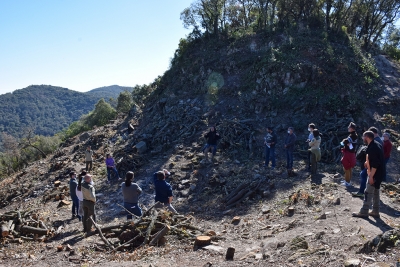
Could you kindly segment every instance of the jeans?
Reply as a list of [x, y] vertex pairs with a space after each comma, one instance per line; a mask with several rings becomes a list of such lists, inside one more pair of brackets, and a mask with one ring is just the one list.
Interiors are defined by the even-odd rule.
[[79, 200], [77, 196], [71, 196], [72, 202], [72, 213], [73, 217], [74, 215], [78, 215], [79, 217]]
[[365, 188], [366, 190], [366, 185], [368, 178], [367, 170], [365, 167], [360, 173], [360, 186], [359, 193], [360, 193], [364, 194]]
[[390, 158], [386, 158], [385, 161], [385, 174], [383, 180], [383, 182], [387, 182], [387, 163], [389, 162]]
[[212, 156], [213, 155], [215, 156], [217, 149], [217, 145], [213, 145], [207, 144], [206, 145], [203, 150], [203, 153], [207, 154], [211, 149]]
[[[142, 215], [142, 211], [138, 204], [136, 203], [132, 203], [124, 202], [124, 208], [131, 213], [139, 217]], [[127, 216], [127, 218], [128, 220], [133, 218], [133, 216], [132, 215], [128, 213]]]
[[93, 225], [91, 220], [90, 219], [91, 215], [93, 219], [95, 222], [95, 203], [91, 201], [85, 200], [83, 200], [83, 213], [84, 211], [83, 220], [83, 224], [84, 232], [90, 232], [91, 230], [92, 225]]
[[275, 149], [274, 145], [272, 148], [272, 146], [270, 147], [266, 146], [265, 164], [265, 166], [267, 166], [269, 165], [270, 158], [271, 159], [272, 167], [273, 168], [277, 167], [276, 166], [275, 155]]
[[287, 169], [289, 170], [293, 169], [293, 151], [291, 150], [286, 150], [287, 164]]
[[79, 201], [79, 205], [78, 214], [80, 217], [83, 217], [83, 201]]
[[111, 178], [111, 171], [113, 171], [117, 177], [118, 180], [119, 176], [117, 169], [115, 168], [117, 167], [108, 168], [107, 166], [107, 178], [109, 182]]
[[363, 206], [360, 211], [361, 214], [368, 214], [370, 208], [372, 203], [372, 211], [375, 213], [379, 213], [380, 195], [380, 189], [376, 189], [374, 185], [369, 185], [371, 184], [367, 183], [366, 188], [364, 192], [364, 197]]

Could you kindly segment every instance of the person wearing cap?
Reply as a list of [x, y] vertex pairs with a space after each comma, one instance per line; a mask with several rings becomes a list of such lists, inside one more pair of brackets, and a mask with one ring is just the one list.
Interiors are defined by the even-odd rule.
[[367, 130], [370, 131], [372, 131], [374, 134], [374, 140], [378, 142], [381, 146], [383, 150], [383, 143], [382, 139], [379, 135], [378, 129], [375, 127], [371, 127]]
[[296, 176], [293, 169], [293, 156], [295, 145], [296, 140], [297, 138], [294, 132], [294, 128], [293, 127], [289, 127], [288, 129], [286, 139], [285, 137], [284, 147], [286, 151], [287, 165], [287, 169], [288, 175], [289, 177]]
[[90, 172], [92, 168], [93, 156], [93, 151], [92, 151], [90, 146], [89, 145], [85, 151], [86, 170], [88, 172]]
[[277, 136], [272, 127], [268, 126], [270, 127], [267, 127], [267, 134], [264, 139], [264, 144], [266, 148], [265, 153], [265, 167], [268, 167], [270, 159], [271, 159], [271, 170], [272, 170], [276, 167], [275, 152], [275, 148], [277, 141]]
[[92, 177], [90, 174], [86, 174], [84, 178], [84, 182], [82, 183], [81, 187], [83, 198], [83, 214], [84, 212], [83, 219], [83, 231], [88, 234], [91, 230], [92, 226], [92, 220], [90, 219], [91, 215], [94, 221], [95, 221], [94, 217], [95, 213], [95, 206], [96, 200], [95, 189], [92, 182]]
[[357, 145], [358, 137], [356, 130], [356, 125], [354, 122], [350, 122], [349, 127], [348, 125], [348, 130], [349, 134], [348, 138], [347, 138], [349, 142], [350, 143], [349, 148], [351, 152], [356, 153], [357, 149]]
[[384, 133], [383, 136], [383, 149], [385, 164], [385, 175], [383, 181], [383, 182], [387, 182], [387, 163], [389, 162], [391, 154], [392, 146], [392, 144], [390, 140], [390, 134], [388, 133]]
[[155, 190], [155, 201], [156, 203], [155, 208], [166, 208], [173, 213], [176, 214], [177, 212], [171, 204], [173, 199], [173, 197], [172, 186], [167, 182], [166, 181], [166, 177], [170, 175], [168, 171], [164, 169], [164, 170], [154, 173], [153, 178]]
[[347, 187], [352, 185], [350, 183], [352, 176], [352, 171], [356, 164], [356, 154], [352, 152], [350, 147], [351, 145], [350, 141], [348, 139], [344, 139], [341, 143], [342, 147], [343, 145], [342, 152], [342, 156], [341, 161], [344, 169], [345, 175], [345, 181], [341, 184], [345, 186]]
[[206, 140], [206, 145], [203, 150], [205, 157], [206, 162], [208, 162], [208, 152], [211, 151], [211, 160], [212, 162], [216, 153], [218, 140], [221, 138], [218, 132], [217, 131], [215, 126], [211, 126], [208, 133], [204, 136], [207, 141]]
[[76, 173], [74, 172], [70, 172], [69, 176], [70, 176], [69, 186], [70, 190], [70, 194], [72, 201], [72, 218], [76, 217], [80, 217], [79, 214], [78, 209], [79, 211], [79, 200], [76, 194], [76, 189], [78, 185], [78, 182], [76, 178]]
[[[379, 203], [380, 205], [380, 186], [385, 174], [385, 167], [383, 151], [379, 145], [379, 143], [373, 140], [375, 137], [373, 131], [366, 131], [363, 135], [364, 141], [368, 144], [366, 160], [365, 164], [367, 169], [368, 176], [368, 180], [366, 188], [364, 194], [364, 198], [363, 205], [359, 212], [353, 212], [351, 216], [355, 217], [368, 218], [368, 216], [379, 218], [380, 216], [379, 212], [380, 210]], [[372, 204], [372, 212], [368, 211]]]

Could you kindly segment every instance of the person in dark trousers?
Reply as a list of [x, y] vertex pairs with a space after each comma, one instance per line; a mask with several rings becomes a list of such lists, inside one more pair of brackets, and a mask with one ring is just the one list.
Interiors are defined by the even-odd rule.
[[374, 134], [374, 140], [378, 142], [382, 147], [383, 150], [383, 141], [381, 137], [379, 136], [379, 132], [377, 128], [375, 127], [371, 127], [368, 130], [368, 131], [372, 131]]
[[320, 133], [318, 129], [314, 129], [313, 132], [313, 137], [308, 144], [309, 144], [309, 150], [308, 150], [311, 155], [311, 174], [314, 174], [314, 176], [317, 172], [317, 161], [318, 163], [321, 159], [321, 149], [320, 151], [321, 140]]
[[[368, 177], [368, 182], [364, 194], [364, 198], [363, 205], [359, 212], [352, 213], [352, 217], [357, 217], [366, 218], [370, 216], [378, 218], [380, 217], [379, 211], [380, 197], [380, 186], [385, 174], [385, 167], [383, 150], [381, 148], [378, 142], [374, 140], [375, 137], [373, 131], [368, 131], [363, 134], [363, 138], [368, 145], [367, 152], [366, 161], [366, 165]], [[372, 212], [368, 211], [372, 204]]]
[[367, 170], [365, 166], [366, 158], [366, 151], [368, 147], [367, 145], [363, 145], [361, 146], [360, 146], [356, 154], [356, 158], [361, 170], [360, 175], [360, 187], [358, 191], [359, 192], [353, 192], [352, 195], [353, 197], [357, 197], [364, 198], [364, 192], [365, 190], [368, 177]]
[[277, 136], [272, 127], [267, 127], [267, 134], [264, 139], [265, 151], [265, 167], [268, 167], [270, 159], [271, 159], [271, 170], [272, 170], [276, 167], [275, 152], [275, 148], [277, 141]]
[[90, 146], [89, 145], [85, 151], [85, 155], [86, 169], [87, 172], [90, 172], [92, 168], [93, 156], [93, 151], [92, 151]]
[[291, 177], [297, 175], [294, 173], [293, 166], [293, 156], [295, 145], [296, 140], [297, 138], [295, 134], [294, 133], [294, 129], [293, 127], [289, 127], [288, 129], [286, 139], [285, 137], [284, 147], [286, 151], [287, 164], [286, 168], [287, 167], [288, 176]]
[[93, 185], [92, 178], [91, 174], [86, 174], [84, 178], [84, 182], [82, 183], [81, 187], [83, 198], [83, 214], [84, 212], [83, 219], [83, 229], [85, 233], [89, 233], [91, 231], [92, 227], [92, 220], [90, 220], [91, 215], [94, 221], [95, 221], [94, 217], [95, 213], [95, 206], [96, 200], [95, 189]]
[[383, 136], [383, 148], [385, 163], [385, 169], [386, 171], [385, 176], [383, 180], [383, 182], [387, 182], [387, 165], [390, 159], [392, 147], [393, 146], [390, 140], [390, 134], [388, 133], [384, 133]]
[[350, 122], [348, 129], [349, 135], [347, 139], [349, 140], [350, 144], [349, 148], [351, 152], [356, 153], [357, 149], [358, 136], [356, 130], [356, 125], [354, 122]]
[[[126, 210], [135, 215], [140, 217], [142, 215], [142, 211], [139, 205], [138, 206], [138, 201], [139, 197], [142, 192], [142, 190], [138, 185], [137, 183], [132, 183], [132, 182], [134, 178], [134, 173], [130, 171], [126, 173], [125, 180], [121, 185], [123, 198], [124, 202], [124, 206]], [[128, 221], [134, 217], [132, 215], [128, 213], [127, 217]]]
[[[309, 134], [308, 139], [305, 141], [309, 143], [314, 138], [313, 134], [313, 130], [314, 131], [316, 127], [314, 123], [310, 123], [308, 126], [308, 130]], [[309, 149], [308, 154], [308, 171], [311, 171], [311, 163], [312, 153]]]
[[111, 171], [113, 171], [118, 179], [118, 180], [122, 180], [122, 178], [120, 178], [117, 170], [115, 166], [115, 162], [113, 158], [110, 154], [106, 154], [106, 159], [105, 161], [107, 169], [107, 183], [110, 183], [111, 179]]
[[82, 188], [81, 190], [82, 185], [82, 181], [84, 177], [87, 173], [86, 171], [82, 171], [80, 175], [78, 177], [78, 184], [76, 190], [76, 196], [78, 197], [79, 201], [79, 210], [78, 208], [79, 221], [81, 221], [83, 216], [83, 201]]
[[217, 131], [215, 126], [212, 126], [207, 134], [204, 136], [206, 139], [207, 140], [206, 145], [203, 150], [203, 151], [205, 155], [205, 160], [208, 161], [208, 152], [211, 151], [211, 159], [212, 161], [216, 153], [218, 140], [221, 138], [218, 132]]
[[77, 217], [80, 219], [80, 216], [78, 211], [79, 209], [79, 200], [76, 194], [76, 189], [78, 185], [78, 182], [76, 178], [76, 173], [74, 172], [70, 172], [69, 176], [70, 176], [69, 186], [70, 190], [70, 194], [72, 201], [72, 218]]
[[173, 199], [173, 197], [172, 186], [167, 182], [166, 181], [166, 177], [170, 175], [168, 171], [164, 169], [163, 171], [159, 171], [155, 173], [154, 172], [153, 178], [155, 189], [155, 202], [157, 203], [154, 208], [166, 208], [171, 212], [175, 214], [177, 213], [177, 212], [171, 204]]

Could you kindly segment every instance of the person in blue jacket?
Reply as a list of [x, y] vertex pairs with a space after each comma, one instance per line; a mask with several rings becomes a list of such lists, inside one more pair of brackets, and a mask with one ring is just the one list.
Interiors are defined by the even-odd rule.
[[166, 208], [173, 213], [177, 214], [177, 212], [171, 204], [173, 199], [173, 197], [172, 186], [167, 182], [166, 181], [166, 177], [171, 174], [166, 170], [164, 168], [164, 170], [156, 172], [153, 176], [155, 191], [155, 202], [157, 203], [154, 208]]

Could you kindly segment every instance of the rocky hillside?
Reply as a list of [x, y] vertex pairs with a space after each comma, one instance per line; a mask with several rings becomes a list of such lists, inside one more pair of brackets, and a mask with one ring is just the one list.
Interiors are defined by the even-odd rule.
[[[394, 183], [399, 177], [398, 152], [394, 149], [389, 168], [389, 182], [382, 189], [381, 218], [365, 220], [352, 218], [350, 213], [360, 208], [362, 200], [351, 196], [349, 191], [356, 191], [359, 185], [356, 167], [350, 189], [341, 186], [342, 168], [336, 162], [339, 155], [337, 145], [346, 132], [349, 121], [356, 121], [360, 134], [364, 127], [374, 125], [391, 133], [395, 147], [399, 145], [399, 130], [392, 103], [387, 101], [388, 92], [395, 92], [395, 85], [376, 78], [392, 72], [400, 73], [396, 65], [383, 68], [384, 61], [375, 65], [374, 59], [365, 55], [344, 36], [329, 36], [301, 32], [267, 37], [259, 35], [235, 40], [195, 40], [191, 43], [181, 43], [169, 71], [145, 90], [148, 94], [144, 103], [134, 106], [127, 117], [120, 117], [106, 125], [67, 140], [56, 153], [1, 182], [0, 192], [3, 222], [29, 231], [10, 231], [3, 239], [5, 246], [0, 254], [1, 264], [8, 266], [22, 265], [63, 266], [73, 263], [101, 266], [359, 266], [393, 266], [398, 261], [400, 232], [400, 187]], [[118, 204], [123, 202], [118, 181], [106, 184], [105, 153], [113, 153], [121, 177], [128, 171], [134, 171], [136, 180], [143, 190], [140, 200], [143, 210], [149, 210], [154, 205], [152, 174], [163, 167], [171, 171], [170, 181], [174, 191], [174, 205], [180, 214], [174, 218], [162, 212], [157, 215], [149, 211], [143, 219], [134, 219], [134, 223], [125, 223], [124, 210]], [[80, 172], [84, 167], [84, 150], [89, 145], [96, 151], [93, 172], [98, 201], [96, 205], [98, 222], [104, 234], [103, 239], [96, 231], [90, 237], [83, 237], [81, 223], [71, 217], [67, 185], [69, 171]], [[314, 121], [323, 133], [323, 160], [319, 165], [319, 174], [311, 177], [305, 169], [305, 144], [307, 124]], [[263, 138], [267, 124], [274, 126], [278, 132], [277, 167], [273, 172], [263, 167]], [[282, 141], [287, 126], [295, 126], [298, 137], [295, 158], [296, 177], [287, 177]], [[216, 124], [222, 138], [214, 163], [205, 162], [202, 150], [205, 141], [203, 137], [210, 124]], [[166, 226], [171, 228], [160, 246], [146, 245]], [[198, 246], [195, 240], [198, 235], [210, 236], [211, 245]], [[236, 250], [232, 261], [226, 261], [225, 254], [230, 247]], [[35, 226], [41, 234], [44, 228], [39, 221], [46, 226], [45, 234], [36, 236], [29, 227]], [[17, 209], [24, 217], [18, 220]]]
[[132, 89], [127, 87], [113, 86], [100, 88], [84, 93], [78, 92], [64, 88], [45, 85], [33, 85], [26, 88], [14, 91], [15, 92], [0, 95], [0, 132], [6, 132], [17, 137], [20, 137], [25, 127], [35, 127], [35, 133], [40, 135], [51, 136], [69, 126], [72, 122], [77, 120], [83, 115], [91, 111], [99, 99], [103, 98], [107, 100], [111, 97], [116, 99], [121, 91]]

